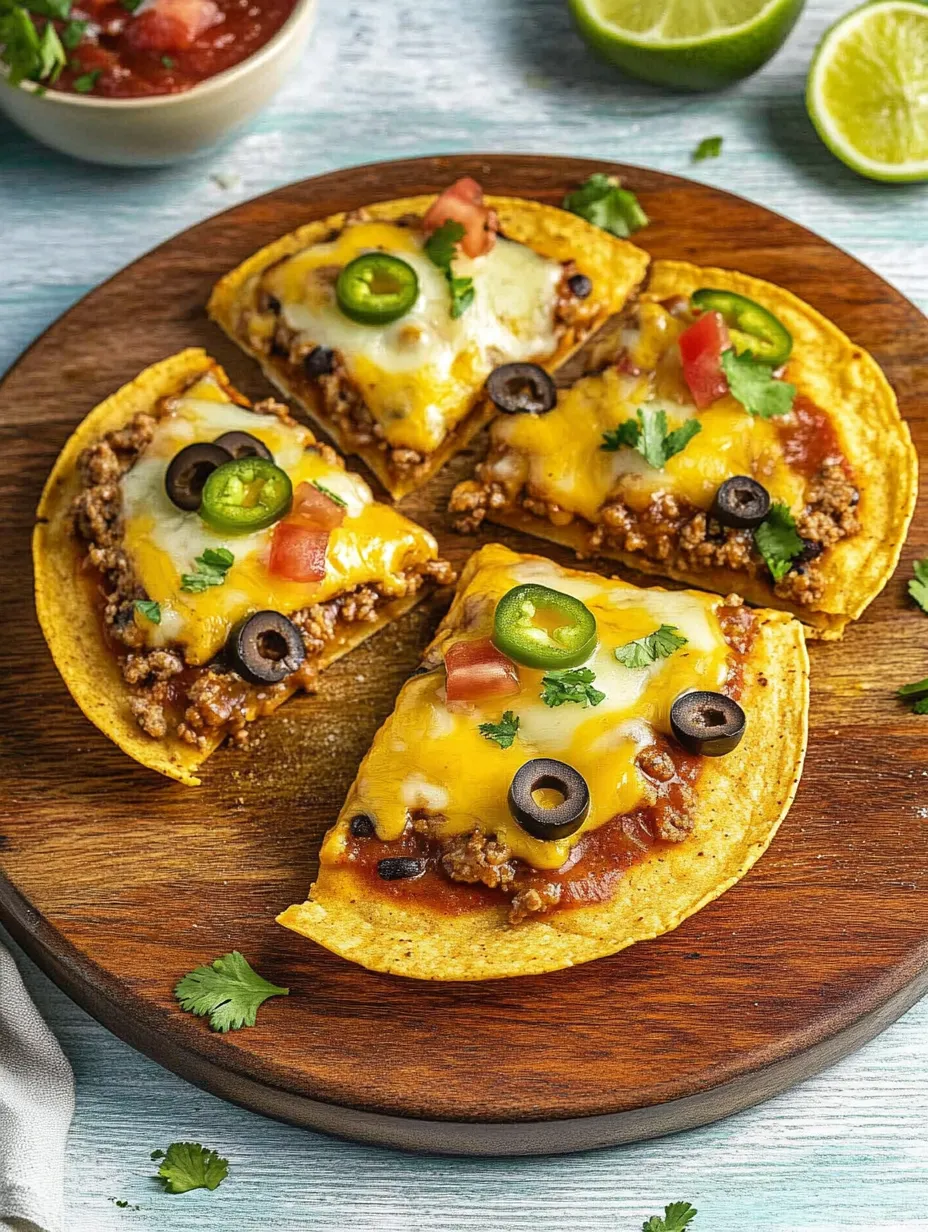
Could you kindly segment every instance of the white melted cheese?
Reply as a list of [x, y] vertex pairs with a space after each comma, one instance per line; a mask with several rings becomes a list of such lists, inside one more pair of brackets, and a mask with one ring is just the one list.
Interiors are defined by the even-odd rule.
[[[124, 532], [122, 543], [145, 594], [160, 604], [160, 625], [136, 616], [149, 646], [180, 644], [189, 663], [206, 663], [224, 644], [232, 624], [247, 613], [267, 607], [287, 614], [360, 584], [378, 581], [386, 592], [402, 590], [401, 572], [411, 565], [434, 557], [438, 550], [432, 537], [391, 508], [377, 503], [364, 479], [324, 460], [312, 447], [315, 438], [301, 426], [281, 422], [275, 415], [258, 414], [231, 402], [211, 377], [171, 402], [169, 411], [158, 421], [152, 440], [121, 481]], [[296, 488], [300, 482], [319, 482], [346, 502], [346, 519], [330, 536], [326, 559], [326, 577], [319, 583], [293, 583], [272, 575], [267, 567], [274, 527], [248, 534], [225, 534], [211, 529], [196, 513], [179, 510], [165, 493], [165, 473], [172, 458], [190, 443], [211, 441], [227, 431], [245, 431], [263, 441]], [[181, 590], [182, 575], [196, 573], [196, 559], [208, 549], [227, 548], [235, 558], [223, 584], [196, 594]]]
[[[474, 301], [457, 319], [451, 317], [449, 288], [444, 275], [425, 254], [420, 232], [388, 223], [360, 223], [348, 227], [336, 239], [302, 251], [267, 272], [262, 283], [280, 302], [283, 321], [305, 342], [336, 349], [390, 444], [431, 453], [470, 409], [491, 370], [502, 363], [546, 359], [556, 352], [555, 307], [562, 266], [521, 244], [499, 237], [489, 253], [473, 260], [460, 254], [454, 261], [454, 275], [473, 279]], [[396, 322], [378, 326], [354, 323], [338, 307], [334, 287], [336, 271], [358, 255], [382, 250], [412, 265], [419, 279], [419, 295], [411, 310]]]

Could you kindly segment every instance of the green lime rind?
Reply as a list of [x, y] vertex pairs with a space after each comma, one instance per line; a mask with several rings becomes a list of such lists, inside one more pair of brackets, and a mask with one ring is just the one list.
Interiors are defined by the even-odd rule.
[[[807, 83], [806, 102], [808, 114], [823, 143], [844, 164], [865, 178], [884, 183], [911, 183], [928, 181], [928, 102], [920, 102], [921, 122], [926, 134], [924, 153], [919, 157], [892, 162], [870, 158], [843, 133], [826, 93], [828, 71], [847, 40], [863, 27], [893, 15], [925, 23], [924, 45], [928, 47], [928, 5], [922, 0], [869, 0], [864, 4], [838, 20], [824, 35], [814, 56]], [[866, 38], [868, 63], [872, 64], [874, 41]], [[920, 67], [915, 63], [912, 70], [917, 76]], [[885, 84], [889, 76], [881, 75], [880, 81]], [[898, 57], [892, 57], [895, 67], [899, 66]]]
[[569, 6], [577, 29], [593, 50], [631, 76], [656, 84], [680, 90], [703, 91], [725, 88], [756, 72], [779, 50], [793, 28], [804, 6], [804, 0], [774, 0], [755, 18], [742, 26], [696, 38], [663, 42], [639, 38], [604, 21], [596, 10], [598, 0], [569, 0]]

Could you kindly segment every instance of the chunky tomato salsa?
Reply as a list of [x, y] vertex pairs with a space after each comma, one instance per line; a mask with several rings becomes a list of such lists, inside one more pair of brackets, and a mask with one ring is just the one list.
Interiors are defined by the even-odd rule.
[[67, 23], [62, 23], [59, 32], [67, 48], [67, 62], [54, 84], [53, 89], [112, 98], [132, 98], [181, 92], [245, 60], [265, 44], [279, 30], [293, 10], [296, 0], [74, 0]]

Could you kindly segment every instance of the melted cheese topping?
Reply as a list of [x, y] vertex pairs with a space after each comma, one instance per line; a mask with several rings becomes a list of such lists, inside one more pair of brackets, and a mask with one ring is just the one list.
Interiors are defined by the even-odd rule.
[[[412, 678], [401, 692], [394, 713], [381, 730], [360, 771], [342, 815], [342, 824], [328, 836], [322, 858], [333, 861], [343, 849], [348, 818], [361, 811], [374, 817], [379, 838], [393, 841], [403, 834], [409, 809], [420, 807], [443, 813], [442, 838], [478, 827], [505, 840], [516, 856], [537, 868], [555, 869], [563, 865], [581, 834], [648, 801], [648, 783], [635, 764], [636, 754], [660, 733], [670, 733], [669, 712], [675, 697], [689, 689], [719, 690], [726, 680], [731, 653], [715, 614], [723, 600], [695, 593], [640, 590], [618, 581], [573, 576], [547, 560], [520, 557], [499, 547], [482, 549], [487, 565], [477, 572], [465, 593], [468, 630], [450, 641], [490, 635], [496, 603], [511, 587], [528, 581], [550, 586], [580, 598], [596, 615], [600, 642], [588, 664], [606, 698], [595, 708], [569, 702], [553, 709], [541, 702], [542, 671], [519, 667], [521, 693], [452, 711], [446, 705], [443, 671]], [[507, 807], [508, 788], [519, 766], [538, 756], [556, 758], [578, 769], [590, 787], [591, 805], [588, 818], [574, 835], [555, 842], [530, 837], [512, 818]], [[672, 656], [641, 669], [627, 669], [614, 658], [615, 648], [652, 632], [663, 623], [675, 625], [689, 642]], [[520, 727], [512, 747], [504, 750], [479, 732], [479, 723], [497, 723], [507, 709], [519, 717]]]
[[[491, 436], [494, 446], [523, 455], [528, 461], [523, 473], [534, 495], [595, 523], [602, 505], [619, 498], [634, 509], [644, 510], [657, 492], [670, 492], [697, 509], [708, 510], [721, 483], [734, 475], [751, 475], [764, 485], [774, 501], [783, 501], [797, 512], [802, 506], [806, 480], [786, 463], [776, 424], [749, 414], [729, 395], [698, 413], [682, 380], [677, 347], [678, 323], [656, 304], [643, 305], [640, 329], [625, 331], [624, 344], [634, 362], [644, 370], [642, 377], [630, 377], [614, 369], [581, 380], [560, 395], [556, 408], [544, 416], [521, 415], [501, 416], [492, 423]], [[602, 449], [603, 433], [636, 416], [638, 407], [665, 410], [669, 431], [698, 414], [701, 431], [660, 470], [651, 467], [636, 449], [623, 447], [611, 453]], [[488, 478], [504, 482], [516, 472], [505, 452], [488, 464]]]
[[[359, 477], [327, 462], [311, 448], [315, 438], [300, 426], [283, 423], [274, 415], [257, 414], [232, 402], [213, 377], [206, 377], [173, 401], [170, 411], [159, 420], [150, 444], [121, 481], [124, 522], [123, 547], [147, 596], [161, 604], [161, 622], [157, 625], [139, 615], [137, 621], [151, 647], [180, 643], [190, 664], [203, 664], [223, 647], [232, 624], [250, 612], [270, 608], [286, 615], [365, 583], [378, 582], [385, 593], [404, 593], [403, 570], [438, 555], [434, 538], [390, 507], [375, 502], [367, 484]], [[245, 535], [223, 534], [208, 527], [195, 512], [183, 512], [168, 499], [164, 484], [167, 465], [181, 448], [195, 442], [210, 441], [232, 429], [246, 431], [264, 442], [294, 483], [318, 481], [346, 502], [346, 519], [330, 536], [326, 556], [326, 576], [318, 583], [293, 583], [272, 575], [266, 566], [274, 527]], [[195, 559], [207, 548], [225, 547], [236, 557], [223, 584], [196, 594], [181, 591], [181, 575], [196, 572]]]
[[[546, 359], [557, 350], [554, 315], [562, 266], [521, 244], [499, 237], [489, 253], [473, 260], [459, 254], [454, 263], [455, 276], [473, 278], [475, 293], [473, 304], [456, 320], [451, 318], [449, 289], [444, 274], [427, 257], [421, 232], [391, 223], [363, 222], [349, 226], [333, 241], [310, 246], [267, 271], [261, 285], [280, 302], [283, 321], [306, 343], [336, 349], [390, 445], [431, 453], [471, 408], [490, 371], [501, 363]], [[353, 323], [337, 306], [334, 284], [339, 270], [358, 255], [379, 250], [401, 258], [414, 268], [419, 278], [419, 297], [409, 313], [387, 326], [375, 326]]]

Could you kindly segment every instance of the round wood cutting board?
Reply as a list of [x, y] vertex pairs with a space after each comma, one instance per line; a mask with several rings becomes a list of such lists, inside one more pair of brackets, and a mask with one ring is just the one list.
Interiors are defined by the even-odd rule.
[[[474, 175], [491, 191], [555, 203], [594, 170], [613, 170], [639, 195], [653, 224], [634, 238], [654, 255], [736, 267], [790, 287], [874, 353], [895, 386], [920, 451], [928, 450], [928, 323], [910, 303], [850, 257], [789, 221], [721, 191], [658, 173], [567, 158], [475, 155], [414, 160], [353, 169], [292, 185], [208, 220], [142, 258], [74, 306], [23, 356], [0, 387], [5, 533], [0, 568], [4, 705], [0, 719], [0, 919], [55, 981], [115, 1033], [194, 1083], [263, 1113], [359, 1140], [434, 1151], [491, 1154], [566, 1151], [639, 1139], [701, 1124], [764, 1099], [836, 1060], [892, 1022], [928, 988], [928, 719], [915, 717], [893, 697], [898, 685], [928, 674], [928, 622], [905, 596], [911, 560], [928, 554], [928, 510], [921, 500], [902, 566], [883, 594], [840, 644], [812, 644], [811, 745], [798, 798], [769, 852], [743, 881], [670, 935], [585, 966], [539, 977], [466, 984], [430, 984], [370, 973], [275, 925], [275, 913], [306, 896], [322, 835], [335, 816], [366, 748], [441, 615], [441, 603], [427, 603], [326, 672], [319, 696], [294, 700], [256, 728], [252, 754], [221, 750], [206, 764], [203, 787], [191, 790], [138, 767], [84, 719], [59, 679], [36, 623], [31, 592], [30, 533], [41, 486], [62, 444], [88, 410], [145, 366], [189, 344], [207, 347], [252, 398], [269, 393], [259, 372], [204, 316], [212, 282], [258, 247], [309, 220], [378, 200], [439, 190], [461, 174]], [[291, 996], [266, 1003], [255, 1028], [221, 1036], [177, 1007], [171, 992], [179, 976], [235, 947]], [[439, 535], [444, 552], [459, 565], [477, 544], [494, 538], [570, 562], [557, 548], [492, 528], [470, 539], [451, 532], [444, 510], [452, 484], [469, 474], [484, 443], [480, 439], [403, 508]]]

